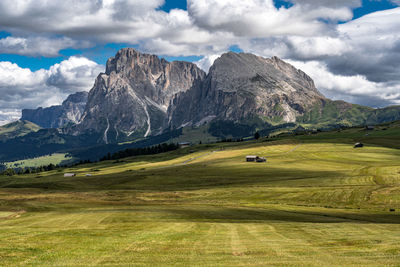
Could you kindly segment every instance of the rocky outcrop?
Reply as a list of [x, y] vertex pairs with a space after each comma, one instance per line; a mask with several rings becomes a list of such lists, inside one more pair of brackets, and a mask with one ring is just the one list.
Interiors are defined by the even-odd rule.
[[210, 69], [209, 73], [203, 81], [195, 83], [191, 89], [176, 96], [173, 100], [168, 112], [170, 125], [177, 128], [192, 125], [199, 125], [214, 120], [244, 121], [256, 117], [268, 122], [295, 122], [297, 117], [302, 115], [314, 105], [324, 99], [315, 87], [313, 80], [302, 71], [276, 57], [269, 59], [250, 54], [229, 52], [218, 58]]
[[65, 126], [69, 124], [74, 124], [78, 123], [81, 117], [85, 107], [87, 100], [88, 92], [78, 92], [71, 95], [62, 103], [62, 105], [45, 108], [40, 107], [36, 109], [26, 109], [22, 110], [22, 115], [21, 120], [26, 120], [34, 123], [44, 128], [59, 128]]
[[128, 138], [141, 137], [160, 133], [167, 125], [167, 112], [171, 100], [175, 94], [184, 92], [191, 88], [194, 81], [204, 79], [205, 73], [194, 64], [180, 61], [169, 62], [154, 55], [142, 54], [131, 48], [119, 50], [116, 56], [107, 60], [106, 72], [99, 75], [96, 80], [94, 85], [89, 94], [87, 104], [80, 124], [72, 130], [75, 134], [90, 131], [101, 133], [101, 141], [108, 143]]

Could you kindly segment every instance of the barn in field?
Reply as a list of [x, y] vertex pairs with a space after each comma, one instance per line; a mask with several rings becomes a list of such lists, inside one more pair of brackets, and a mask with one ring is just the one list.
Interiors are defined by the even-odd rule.
[[191, 143], [189, 142], [182, 142], [178, 143], [179, 147], [182, 148], [190, 147], [191, 145]]
[[65, 172], [64, 177], [73, 177], [77, 175], [74, 173], [66, 173]]
[[266, 162], [266, 158], [252, 155], [248, 155], [247, 157], [246, 155], [246, 161], [249, 162]]

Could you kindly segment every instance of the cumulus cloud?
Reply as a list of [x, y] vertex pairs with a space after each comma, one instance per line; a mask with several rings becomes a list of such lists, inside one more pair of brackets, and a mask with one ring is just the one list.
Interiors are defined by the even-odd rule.
[[[35, 56], [56, 56], [59, 50], [69, 47], [84, 46], [90, 43], [103, 42], [124, 43], [137, 45], [141, 51], [171, 56], [205, 56], [197, 64], [207, 71], [216, 57], [234, 45], [245, 51], [268, 57], [276, 55], [294, 62], [304, 62], [304, 69], [308, 66], [311, 76], [315, 75], [322, 90], [329, 96], [336, 98], [342, 98], [363, 104], [380, 103], [398, 103], [400, 48], [400, 8], [377, 12], [352, 21], [352, 9], [361, 6], [361, 0], [287, 0], [293, 4], [288, 8], [276, 8], [272, 0], [187, 0], [187, 10], [173, 9], [167, 13], [158, 8], [164, 4], [164, 0], [73, 0], [69, 1], [53, 0], [1, 0], [0, 5], [0, 28], [12, 33], [11, 37], [0, 39], [0, 53], [10, 53]], [[39, 84], [43, 87], [43, 91], [58, 90], [57, 96], [75, 91], [86, 86], [88, 77], [93, 77], [100, 67], [74, 58], [48, 69], [36, 72], [28, 72], [22, 69], [16, 69], [15, 73], [21, 73], [21, 84], [16, 86], [28, 91], [36, 91], [30, 97], [40, 99]], [[6, 104], [0, 102], [0, 108], [15, 108], [16, 105]], [[39, 100], [33, 100], [32, 103], [24, 102], [30, 107]], [[49, 102], [56, 103], [58, 99], [47, 98]], [[316, 72], [316, 68], [323, 70], [323, 74]], [[9, 77], [10, 82], [20, 83]], [[391, 1], [398, 4], [398, 0]]]
[[71, 57], [67, 60], [65, 60], [58, 64], [51, 66], [49, 70], [46, 72], [48, 76], [46, 80], [46, 85], [51, 87], [55, 87], [60, 89], [66, 93], [71, 93], [79, 91], [88, 91], [93, 83], [94, 83], [94, 79], [100, 72], [104, 71], [104, 67], [86, 58], [82, 57]]
[[206, 72], [208, 72], [210, 67], [212, 66], [214, 62], [220, 55], [209, 55], [204, 57], [198, 61], [194, 62], [196, 65]]
[[[235, 37], [261, 38], [286, 34], [305, 36], [311, 36], [321, 32], [334, 34], [334, 29], [328, 24], [322, 21], [346, 21], [352, 18], [351, 6], [360, 1], [340, 1], [334, 5], [329, 1], [295, 1], [294, 7], [276, 9], [273, 0], [188, 0], [188, 10], [173, 9], [169, 13], [156, 9], [163, 4], [164, 0], [90, 0], [53, 1], [41, 0], [2, 0], [0, 4], [0, 25], [8, 31], [18, 33], [24, 32], [54, 35], [62, 35], [75, 39], [95, 39], [107, 42], [122, 42], [134, 44], [144, 43], [144, 49], [152, 50], [150, 39], [159, 38], [175, 47], [177, 56], [180, 47], [183, 54], [187, 49], [187, 45], [202, 47], [201, 51], [215, 51], [213, 40], [217, 42], [219, 47], [227, 47], [229, 42]], [[225, 38], [225, 45], [220, 44]]]
[[0, 110], [0, 126], [11, 122], [17, 120], [21, 117], [21, 110], [15, 109], [7, 109], [3, 110]]
[[373, 13], [358, 19], [339, 26], [338, 30], [346, 42], [352, 49], [348, 51], [344, 51], [341, 57], [330, 58], [326, 59], [330, 70], [337, 74], [350, 75], [360, 74], [366, 76], [368, 80], [377, 82], [392, 81], [396, 81], [400, 82], [400, 70], [399, 66], [400, 58], [400, 8]]
[[0, 62], [0, 93], [2, 97], [0, 99], [0, 121], [9, 121], [15, 119], [20, 113], [16, 111], [26, 108], [35, 108], [39, 106], [45, 107], [59, 104], [70, 94], [79, 91], [88, 91], [92, 86], [97, 75], [102, 71], [104, 71], [104, 67], [96, 63], [85, 58], [75, 57], [70, 58], [54, 65], [48, 70], [43, 69], [33, 72], [29, 69], [20, 67], [16, 64], [8, 62]]
[[336, 75], [330, 72], [326, 64], [316, 61], [311, 61], [307, 63], [289, 60], [290, 63], [309, 74], [314, 80], [317, 88], [326, 96], [337, 100], [345, 100], [352, 103], [364, 104], [376, 107], [380, 107], [395, 104], [400, 104], [400, 84], [390, 82], [376, 83], [378, 82], [369, 81], [365, 76], [359, 75], [348, 76], [340, 75]]
[[66, 37], [60, 38], [34, 37], [22, 38], [24, 37], [14, 37], [10, 36], [5, 38], [0, 39], [0, 53], [16, 54], [20, 55], [35, 56], [54, 57], [59, 56], [59, 51], [71, 47], [78, 48], [90, 47], [90, 42], [86, 41], [76, 41]]
[[345, 21], [352, 18], [352, 13], [350, 7], [346, 6], [326, 4], [326, 5], [319, 4], [299, 3], [288, 9], [284, 8], [277, 9], [272, 1], [258, 0], [249, 0], [245, 1], [239, 0], [188, 0], [188, 12], [194, 20], [196, 24], [203, 28], [213, 31], [222, 31], [234, 33], [237, 36], [244, 36], [256, 38], [290, 34], [293, 35], [310, 36], [321, 32], [329, 30], [329, 25], [319, 20], [322, 19], [336, 21]]

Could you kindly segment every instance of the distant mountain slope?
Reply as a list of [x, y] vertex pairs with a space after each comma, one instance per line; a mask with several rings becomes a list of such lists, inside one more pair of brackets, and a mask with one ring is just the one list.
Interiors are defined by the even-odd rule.
[[85, 107], [87, 101], [88, 93], [86, 92], [78, 92], [74, 94], [71, 94], [61, 105], [57, 106], [52, 106], [47, 108], [27, 109], [22, 109], [22, 116], [21, 120], [27, 120], [35, 123], [40, 126], [44, 128], [57, 128], [62, 127], [70, 123], [78, 123], [81, 117]]
[[86, 135], [74, 136], [62, 134], [59, 129], [41, 129], [36, 132], [31, 132], [25, 135], [7, 140], [4, 142], [0, 142], [0, 162], [8, 162], [16, 160], [36, 157], [50, 154], [61, 151], [63, 152], [69, 149], [80, 147], [88, 147], [96, 144], [96, 139]]
[[35, 132], [41, 129], [41, 127], [31, 122], [24, 120], [20, 120], [1, 126], [0, 127], [0, 141], [6, 141], [6, 140], [25, 135], [32, 132]]
[[308, 124], [314, 128], [321, 127], [327, 127], [337, 125], [349, 126], [366, 125], [372, 125], [399, 120], [400, 120], [400, 106], [393, 106], [384, 108], [376, 109], [369, 107], [353, 104], [342, 101], [334, 101], [327, 99], [315, 105], [302, 116], [297, 118], [297, 122], [303, 124]]

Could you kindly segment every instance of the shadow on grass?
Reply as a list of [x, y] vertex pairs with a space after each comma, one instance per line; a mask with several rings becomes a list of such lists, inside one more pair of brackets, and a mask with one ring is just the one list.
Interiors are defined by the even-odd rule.
[[326, 213], [302, 210], [300, 211], [291, 211], [268, 209], [256, 209], [234, 208], [223, 208], [203, 210], [204, 209], [171, 209], [167, 208], [159, 211], [160, 212], [168, 212], [173, 214], [179, 218], [190, 221], [214, 222], [227, 223], [265, 223], [269, 221], [284, 222], [322, 223], [375, 223], [400, 224], [400, 216], [395, 214], [385, 214], [340, 212], [336, 210], [332, 212], [327, 211]]
[[115, 215], [109, 217], [109, 221], [105, 220], [104, 223], [130, 223], [151, 221], [170, 222], [186, 222], [225, 223], [272, 223], [276, 222], [295, 223], [344, 223], [367, 224], [400, 224], [400, 214], [379, 213], [364, 211], [339, 210], [339, 209], [319, 211], [303, 209], [297, 211], [293, 210], [258, 208], [243, 208], [208, 206], [168, 206], [139, 205], [131, 208], [117, 208], [75, 211], [69, 211], [75, 214], [75, 212], [88, 214], [95, 213], [111, 213]]
[[49, 177], [41, 178], [17, 179], [8, 179], [0, 183], [0, 188], [32, 188], [49, 190], [64, 191], [109, 190], [141, 190], [161, 192], [194, 190], [219, 188], [224, 187], [242, 187], [262, 185], [269, 186], [283, 185], [279, 183], [285, 183], [284, 186], [299, 186], [295, 183], [305, 179], [329, 179], [345, 175], [339, 171], [306, 171], [294, 168], [288, 169], [274, 168], [269, 166], [263, 170], [255, 169], [253, 170], [241, 171], [234, 168], [210, 167], [205, 172], [202, 164], [192, 164], [185, 166], [179, 166], [161, 170], [148, 170], [144, 171], [115, 173], [111, 175], [101, 175], [89, 177], [79, 177], [70, 179]]

